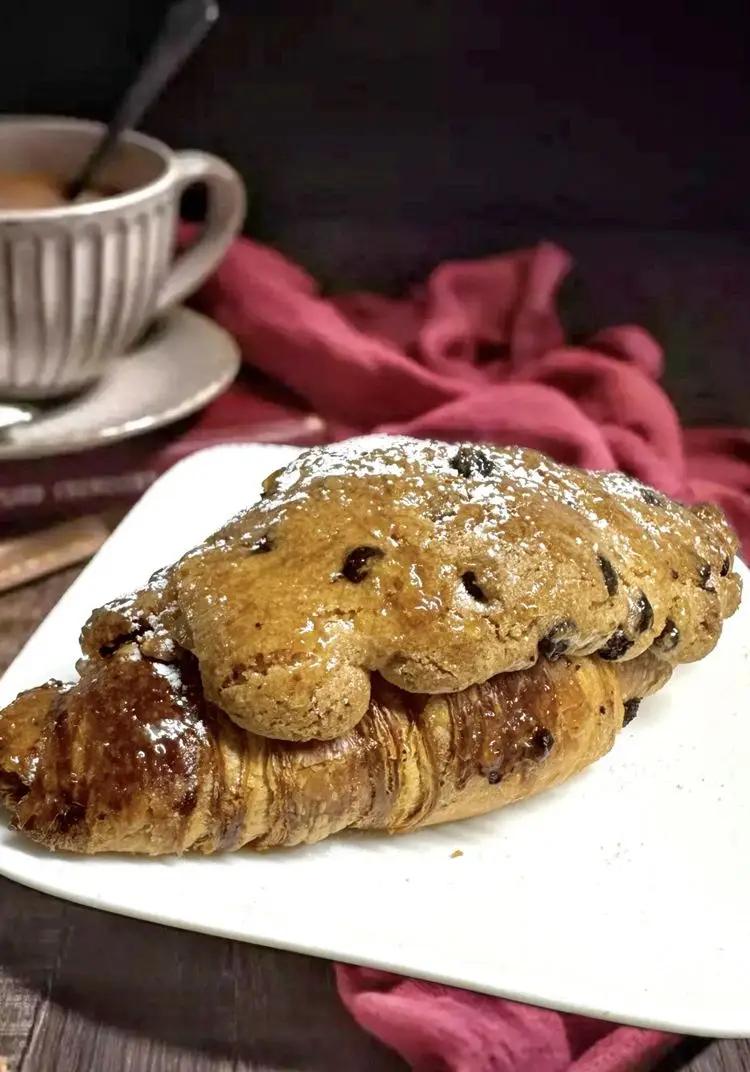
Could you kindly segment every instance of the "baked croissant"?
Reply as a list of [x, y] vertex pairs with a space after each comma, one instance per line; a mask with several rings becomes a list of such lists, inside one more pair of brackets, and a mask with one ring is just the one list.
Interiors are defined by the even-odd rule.
[[396, 439], [367, 439], [309, 451], [265, 483], [264, 498], [133, 596], [97, 610], [84, 628], [78, 684], [49, 683], [22, 695], [0, 714], [0, 786], [15, 826], [47, 846], [83, 852], [175, 853], [311, 843], [345, 828], [397, 831], [486, 812], [559, 783], [606, 752], [643, 699], [665, 683], [675, 663], [701, 657], [717, 643], [722, 621], [739, 603], [740, 579], [731, 569], [737, 540], [715, 507], [684, 508], [621, 474], [589, 474], [554, 464], [536, 452]]

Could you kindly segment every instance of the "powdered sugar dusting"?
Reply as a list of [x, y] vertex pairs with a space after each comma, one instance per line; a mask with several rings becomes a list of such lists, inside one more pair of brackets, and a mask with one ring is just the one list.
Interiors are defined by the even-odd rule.
[[[157, 627], [196, 655], [207, 695], [241, 725], [255, 733], [292, 739], [330, 738], [354, 726], [366, 709], [372, 671], [407, 691], [451, 692], [510, 669], [528, 666], [547, 651], [631, 660], [665, 637], [678, 640], [661, 654], [672, 662], [701, 656], [715, 642], [722, 617], [736, 606], [739, 581], [726, 571], [737, 543], [720, 515], [691, 511], [623, 474], [588, 473], [556, 463], [532, 449], [382, 436], [369, 436], [306, 451], [264, 481], [263, 496], [186, 557], [151, 590]], [[179, 672], [167, 666], [157, 670], [180, 696]]]

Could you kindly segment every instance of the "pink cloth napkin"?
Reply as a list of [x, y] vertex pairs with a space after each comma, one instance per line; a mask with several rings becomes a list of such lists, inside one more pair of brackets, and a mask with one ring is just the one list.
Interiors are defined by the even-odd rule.
[[218, 272], [200, 293], [197, 303], [238, 337], [246, 360], [295, 391], [329, 422], [336, 436], [371, 430], [518, 443], [542, 449], [562, 461], [594, 468], [619, 468], [685, 501], [712, 499], [723, 507], [742, 537], [746, 557], [750, 554], [750, 430], [739, 428], [682, 429], [671, 402], [659, 384], [663, 355], [658, 343], [639, 326], [614, 326], [591, 337], [584, 346], [566, 345], [555, 304], [556, 293], [569, 267], [568, 254], [551, 244], [479, 261], [444, 263], [410, 297], [394, 300], [370, 294], [352, 294], [330, 300], [321, 297], [313, 278], [275, 251], [244, 238], [234, 245]]
[[[246, 361], [288, 386], [329, 422], [334, 437], [372, 430], [456, 439], [475, 439], [534, 446], [565, 462], [593, 468], [619, 468], [687, 502], [708, 498], [721, 504], [740, 533], [746, 556], [750, 555], [750, 430], [727, 428], [682, 429], [673, 406], [659, 384], [663, 358], [659, 344], [638, 326], [613, 326], [578, 346], [567, 345], [555, 307], [556, 292], [570, 265], [567, 254], [551, 244], [478, 261], [445, 264], [437, 268], [422, 287], [400, 301], [363, 293], [325, 300], [310, 275], [272, 250], [245, 239], [235, 244], [218, 272], [198, 296], [198, 304], [238, 338]], [[651, 1067], [676, 1039], [669, 1034], [622, 1027], [356, 967], [336, 967], [341, 998], [361, 1025], [399, 1052], [419, 1072], [639, 1072]]]
[[648, 1072], [679, 1039], [670, 1033], [618, 1026], [577, 1015], [562, 1015], [555, 1012], [437, 984], [427, 983], [365, 968], [336, 965], [339, 992], [347, 1008], [363, 1027], [399, 1053], [416, 1072]]

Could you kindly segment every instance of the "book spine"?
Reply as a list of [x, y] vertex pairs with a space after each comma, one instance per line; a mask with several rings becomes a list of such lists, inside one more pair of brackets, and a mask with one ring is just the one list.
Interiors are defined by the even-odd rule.
[[254, 427], [250, 430], [224, 431], [220, 434], [202, 433], [171, 441], [162, 436], [145, 436], [98, 450], [53, 457], [4, 462], [0, 464], [0, 535], [4, 527], [40, 521], [52, 517], [74, 517], [132, 503], [164, 472], [181, 459], [199, 450], [230, 443], [269, 442], [305, 445], [324, 440], [324, 424], [317, 418], [310, 415]]

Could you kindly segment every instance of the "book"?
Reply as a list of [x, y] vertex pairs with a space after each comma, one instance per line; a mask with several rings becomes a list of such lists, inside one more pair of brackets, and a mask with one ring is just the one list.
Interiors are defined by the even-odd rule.
[[199, 450], [228, 443], [268, 442], [306, 445], [326, 441], [326, 426], [321, 418], [303, 409], [297, 400], [266, 384], [240, 380], [199, 414], [157, 431], [140, 435], [105, 446], [62, 455], [0, 462], [0, 534], [6, 534], [16, 528], [62, 517], [69, 518], [131, 504], [164, 472], [178, 461]]

